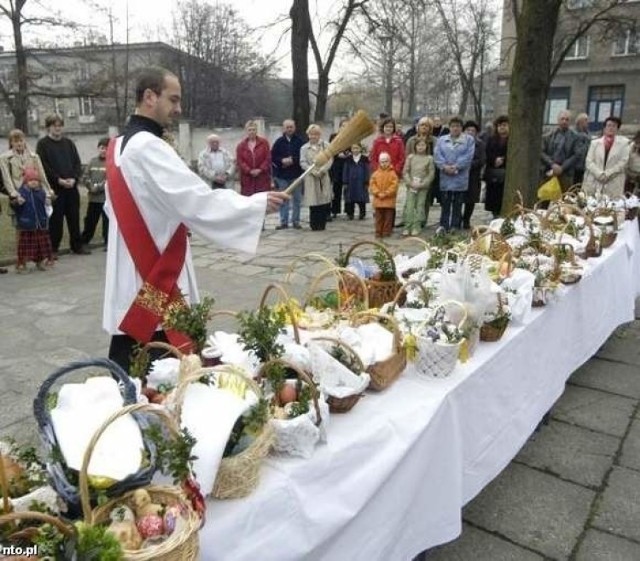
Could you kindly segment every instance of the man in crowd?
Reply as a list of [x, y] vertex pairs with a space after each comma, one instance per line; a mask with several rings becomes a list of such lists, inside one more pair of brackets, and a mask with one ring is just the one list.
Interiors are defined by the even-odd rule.
[[564, 110], [559, 112], [558, 117], [558, 126], [554, 131], [543, 137], [543, 142], [541, 158], [544, 168], [543, 170], [545, 178], [549, 178], [553, 176], [557, 177], [564, 193], [574, 182], [574, 178], [575, 166], [579, 156], [578, 150], [580, 145], [578, 139], [578, 135], [570, 129], [570, 120], [571, 116], [569, 111]]
[[84, 184], [88, 192], [88, 202], [87, 209], [84, 221], [84, 228], [81, 236], [83, 244], [87, 245], [92, 241], [98, 222], [102, 219], [102, 239], [106, 250], [108, 235], [108, 219], [104, 211], [106, 174], [106, 155], [109, 138], [105, 137], [99, 140], [98, 145], [98, 153], [89, 163], [86, 170], [84, 178]]
[[56, 260], [63, 234], [64, 220], [66, 220], [70, 244], [72, 252], [79, 255], [90, 254], [89, 250], [83, 245], [80, 230], [80, 198], [78, 188], [78, 183], [82, 174], [81, 161], [75, 144], [69, 139], [63, 136], [64, 121], [60, 115], [50, 115], [45, 120], [47, 135], [39, 140], [36, 147], [36, 151], [40, 158], [49, 184], [57, 196], [53, 204], [53, 212], [49, 224], [49, 229], [54, 257]]
[[232, 187], [232, 181], [234, 170], [234, 161], [228, 151], [220, 147], [220, 138], [217, 134], [212, 134], [207, 137], [207, 147], [200, 152], [198, 159], [198, 173], [205, 181], [209, 182], [213, 189]]
[[575, 165], [573, 183], [576, 184], [581, 184], [584, 178], [586, 157], [591, 141], [591, 135], [589, 131], [589, 116], [585, 113], [581, 113], [576, 117], [575, 124], [575, 132], [578, 138], [578, 141], [576, 151], [577, 156]]
[[182, 161], [176, 153], [162, 138], [163, 129], [169, 127], [181, 115], [181, 86], [177, 77], [166, 69], [151, 67], [140, 72], [135, 89], [136, 109], [122, 135], [111, 141], [107, 153], [107, 210], [110, 220], [103, 316], [103, 327], [111, 336], [109, 357], [128, 370], [133, 347], [151, 340], [164, 340], [183, 348], [190, 343], [184, 334], [163, 328], [169, 311], [198, 301], [199, 297], [187, 234], [188, 230], [220, 247], [252, 253], [256, 250], [266, 212], [276, 212], [288, 195], [275, 192], [264, 192], [245, 197], [230, 189], [212, 189]]
[[[283, 191], [297, 178], [303, 173], [300, 164], [300, 149], [305, 142], [296, 132], [296, 126], [294, 120], [288, 119], [283, 122], [282, 129], [283, 133], [274, 143], [271, 150], [274, 182], [278, 191]], [[297, 188], [293, 194], [291, 220], [294, 228], [301, 229], [300, 218], [300, 210], [302, 198], [302, 188]], [[289, 228], [289, 202], [285, 201], [280, 209], [280, 224], [275, 228], [279, 230]]]

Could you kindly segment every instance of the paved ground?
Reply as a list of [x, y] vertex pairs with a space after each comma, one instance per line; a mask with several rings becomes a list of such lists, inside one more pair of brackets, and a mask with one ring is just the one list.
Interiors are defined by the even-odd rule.
[[[572, 376], [563, 395], [552, 411], [550, 422], [531, 438], [507, 469], [464, 509], [464, 532], [459, 540], [425, 553], [424, 557], [430, 561], [521, 561], [552, 560], [599, 561], [638, 561], [640, 557], [640, 321], [635, 321], [614, 333], [598, 354]], [[105, 355], [109, 339], [100, 328], [105, 254], [98, 247], [89, 257], [63, 255], [53, 271], [18, 275], [14, 273], [0, 277], [0, 434], [15, 436], [22, 440], [36, 440], [31, 410], [32, 397], [43, 379], [56, 368], [76, 358]], [[347, 247], [357, 239], [372, 239], [372, 219], [349, 221], [343, 217], [328, 225], [326, 233], [296, 230], [274, 231], [276, 217], [269, 217], [257, 257], [251, 258], [216, 251], [213, 247], [194, 239], [193, 248], [201, 290], [216, 296], [217, 308], [238, 310], [255, 306], [266, 283], [282, 280], [290, 262], [298, 256], [312, 251], [335, 257], [340, 243]], [[308, 261], [296, 267], [291, 281], [297, 294], [315, 269]], [[397, 236], [389, 241], [394, 247], [400, 242]], [[432, 220], [439, 214], [436, 207]]]

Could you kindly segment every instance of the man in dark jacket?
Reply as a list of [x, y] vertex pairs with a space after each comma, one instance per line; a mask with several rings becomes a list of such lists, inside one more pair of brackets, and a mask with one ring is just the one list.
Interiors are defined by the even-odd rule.
[[575, 166], [579, 156], [579, 150], [580, 144], [579, 139], [575, 132], [570, 129], [570, 111], [562, 110], [558, 115], [558, 127], [551, 133], [543, 137], [543, 142], [541, 158], [544, 167], [543, 172], [543, 180], [553, 176], [557, 177], [564, 193], [574, 182], [574, 176]]
[[[294, 120], [288, 119], [283, 122], [283, 134], [274, 142], [271, 151], [273, 174], [275, 185], [278, 191], [283, 191], [297, 178], [303, 173], [300, 164], [300, 150], [305, 141], [296, 133], [296, 126]], [[300, 218], [300, 210], [302, 198], [302, 188], [297, 188], [292, 195], [292, 224], [294, 228], [301, 229]], [[277, 230], [289, 228], [289, 200], [280, 207], [280, 223], [276, 228]]]
[[469, 186], [467, 191], [464, 205], [463, 220], [463, 229], [470, 229], [470, 220], [474, 210], [475, 204], [480, 201], [481, 179], [481, 173], [486, 161], [486, 154], [485, 145], [479, 137], [479, 125], [474, 121], [469, 120], [463, 126], [464, 132], [475, 138], [475, 150], [469, 173]]
[[36, 151], [42, 162], [49, 184], [57, 196], [53, 204], [53, 213], [49, 222], [49, 229], [54, 256], [56, 258], [62, 238], [65, 218], [69, 232], [70, 246], [73, 253], [83, 255], [91, 253], [82, 243], [80, 228], [80, 198], [78, 188], [78, 183], [82, 174], [81, 162], [75, 143], [62, 135], [64, 123], [63, 118], [58, 115], [50, 115], [44, 120], [48, 135], [38, 141]]

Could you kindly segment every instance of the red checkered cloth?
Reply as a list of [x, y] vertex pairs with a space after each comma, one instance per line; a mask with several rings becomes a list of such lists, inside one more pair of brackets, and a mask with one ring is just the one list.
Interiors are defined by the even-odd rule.
[[48, 230], [32, 230], [30, 231], [19, 231], [18, 250], [18, 263], [23, 264], [29, 261], [33, 261], [37, 263], [43, 260], [53, 260], [53, 254], [52, 247]]

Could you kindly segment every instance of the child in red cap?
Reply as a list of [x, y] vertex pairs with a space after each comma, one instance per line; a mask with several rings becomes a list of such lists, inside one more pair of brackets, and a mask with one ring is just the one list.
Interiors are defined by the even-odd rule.
[[53, 264], [53, 253], [48, 228], [48, 214], [47, 207], [51, 205], [42, 186], [38, 170], [34, 168], [26, 167], [23, 173], [23, 183], [18, 192], [23, 202], [15, 205], [16, 223], [18, 234], [18, 243], [16, 272], [20, 273], [26, 271], [26, 265], [28, 261], [34, 261], [39, 270], [44, 270]]

